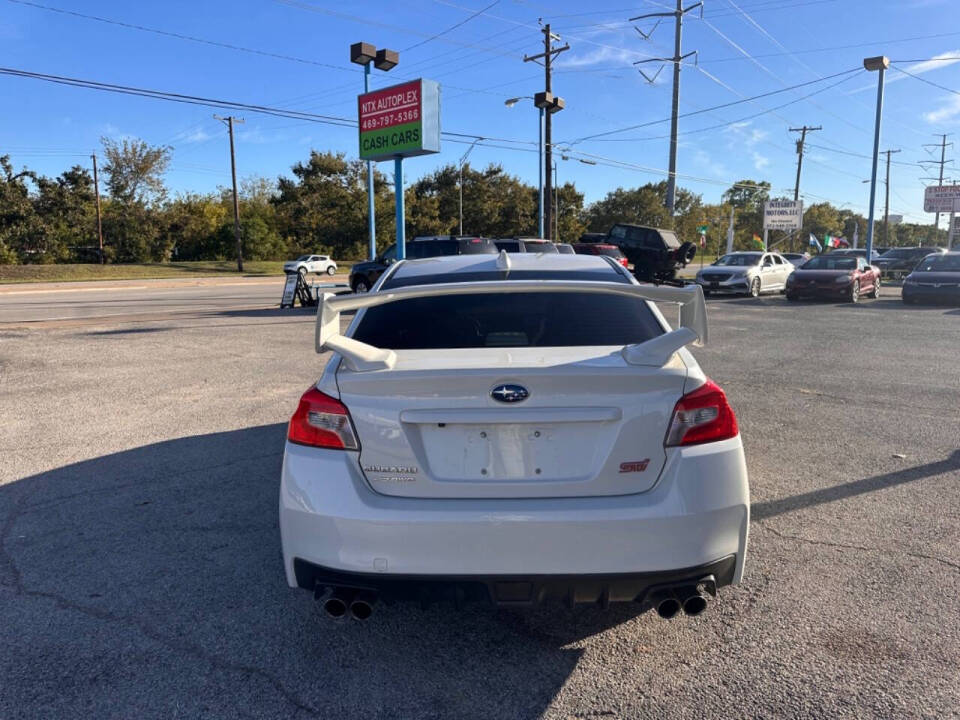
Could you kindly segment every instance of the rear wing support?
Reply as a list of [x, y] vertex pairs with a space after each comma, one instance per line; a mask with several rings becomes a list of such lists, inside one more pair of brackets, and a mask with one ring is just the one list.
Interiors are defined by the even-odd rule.
[[379, 348], [355, 340], [341, 334], [341, 313], [381, 305], [406, 299], [454, 295], [492, 293], [572, 292], [624, 295], [657, 302], [674, 303], [680, 305], [680, 327], [651, 339], [624, 347], [621, 352], [626, 363], [662, 367], [676, 351], [688, 344], [705, 345], [708, 339], [706, 311], [702, 290], [698, 284], [678, 287], [601, 282], [555, 280], [517, 280], [455, 283], [413, 286], [365, 294], [337, 295], [325, 292], [321, 297], [315, 327], [315, 352], [336, 351], [341, 355], [348, 368], [358, 372], [389, 369], [396, 364], [396, 355], [392, 350]]

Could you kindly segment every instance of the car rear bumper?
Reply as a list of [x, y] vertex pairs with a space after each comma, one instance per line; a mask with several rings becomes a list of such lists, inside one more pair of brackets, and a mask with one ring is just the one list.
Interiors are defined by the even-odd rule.
[[913, 302], [950, 303], [960, 303], [960, 286], [941, 285], [940, 287], [935, 287], [931, 285], [904, 284], [902, 291], [902, 297], [905, 302]]
[[707, 565], [731, 556], [736, 558], [730, 582], [738, 582], [743, 572], [749, 521], [749, 490], [740, 437], [700, 446], [670, 449], [661, 478], [651, 490], [640, 494], [602, 497], [518, 499], [427, 499], [387, 496], [373, 492], [362, 475], [354, 453], [286, 444], [280, 492], [280, 526], [286, 577], [291, 587], [299, 587], [297, 563], [320, 567], [325, 572], [370, 574], [386, 578], [420, 576], [500, 578], [506, 576], [583, 576], [664, 573]]
[[405, 575], [347, 572], [327, 568], [296, 558], [293, 564], [297, 587], [319, 593], [336, 589], [367, 593], [387, 601], [418, 601], [422, 603], [450, 601], [457, 605], [472, 602], [481, 602], [504, 606], [524, 606], [555, 602], [572, 606], [587, 603], [604, 606], [614, 602], [637, 602], [651, 607], [657, 598], [657, 590], [686, 585], [692, 587], [704, 583], [713, 591], [734, 582], [738, 557], [731, 555], [714, 562], [691, 568], [644, 573], [577, 575], [508, 575], [494, 576], [472, 575]]
[[845, 284], [833, 284], [833, 286], [787, 286], [786, 293], [792, 297], [809, 298], [844, 299], [849, 297], [851, 293], [851, 285], [847, 283]]

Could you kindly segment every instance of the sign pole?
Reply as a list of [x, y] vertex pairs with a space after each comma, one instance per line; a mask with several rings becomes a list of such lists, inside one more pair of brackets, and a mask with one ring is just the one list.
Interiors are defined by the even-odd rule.
[[763, 239], [764, 250], [767, 251], [769, 250], [768, 239], [768, 230], [765, 226], [764, 230], [764, 234]]
[[396, 254], [397, 260], [401, 260], [405, 258], [405, 216], [403, 182], [403, 157], [398, 155], [395, 159], [395, 193], [396, 215]]
[[[367, 160], [368, 217], [369, 233], [369, 260], [374, 260], [377, 254], [376, 242], [375, 219], [375, 203], [374, 170], [372, 160]], [[369, 93], [369, 79], [371, 72], [371, 63], [367, 62], [364, 67], [364, 94]]]

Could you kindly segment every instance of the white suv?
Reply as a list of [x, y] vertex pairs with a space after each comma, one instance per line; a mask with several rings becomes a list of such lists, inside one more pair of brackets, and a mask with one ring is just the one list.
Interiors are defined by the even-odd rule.
[[[701, 613], [718, 587], [739, 582], [743, 572], [750, 516], [747, 472], [736, 419], [722, 390], [707, 378], [684, 345], [706, 341], [707, 327], [701, 288], [640, 285], [623, 266], [601, 255], [508, 255], [503, 253], [402, 261], [391, 266], [369, 294], [323, 296], [317, 317], [315, 349], [334, 351], [320, 380], [304, 394], [289, 424], [280, 489], [280, 525], [286, 576], [290, 586], [313, 590], [331, 616], [369, 617], [375, 600], [484, 601], [500, 604], [637, 602], [666, 616]], [[680, 303], [680, 327], [673, 331], [652, 301]], [[342, 332], [341, 312], [358, 311]]]
[[288, 273], [301, 272], [334, 275], [337, 270], [337, 266], [335, 262], [327, 256], [319, 255], [303, 255], [295, 260], [284, 263], [284, 271]]

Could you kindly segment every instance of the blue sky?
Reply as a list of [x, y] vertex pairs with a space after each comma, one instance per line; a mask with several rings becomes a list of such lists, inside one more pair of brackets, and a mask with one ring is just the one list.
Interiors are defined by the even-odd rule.
[[[554, 142], [571, 146], [568, 160], [558, 160], [559, 181], [574, 180], [590, 202], [619, 186], [629, 187], [664, 178], [668, 152], [669, 122], [574, 143], [578, 139], [670, 117], [670, 67], [648, 85], [631, 63], [672, 53], [672, 20], [663, 21], [647, 41], [634, 28], [650, 31], [655, 21], [627, 22], [630, 16], [665, 10], [667, 0], [599, 0], [595, 3], [506, 0], [431, 0], [334, 2], [330, 0], [251, 0], [133, 3], [110, 0], [37, 0], [41, 5], [298, 59], [283, 59], [166, 36], [0, 0], [0, 66], [354, 118], [363, 69], [348, 62], [349, 43], [361, 40], [400, 51], [400, 65], [389, 73], [375, 72], [374, 88], [422, 75], [442, 84], [442, 130], [498, 139], [476, 145], [469, 159], [474, 166], [496, 162], [535, 185], [537, 116], [528, 99], [509, 109], [503, 101], [543, 90], [543, 69], [521, 59], [542, 49], [538, 20], [549, 21], [571, 48], [557, 59], [553, 91], [565, 99], [567, 108], [555, 117]], [[708, 0], [702, 20], [695, 11], [684, 22], [684, 51], [699, 50], [698, 64], [683, 67], [680, 112], [693, 112], [861, 67], [863, 57], [885, 54], [910, 73], [960, 92], [960, 29], [955, 0]], [[727, 184], [745, 178], [770, 180], [776, 194], [791, 194], [797, 165], [792, 126], [823, 125], [823, 131], [810, 134], [801, 187], [807, 203], [825, 200], [866, 213], [871, 152], [876, 73], [859, 72], [680, 120], [679, 184], [716, 203]], [[54, 176], [74, 162], [86, 165], [101, 136], [132, 136], [175, 147], [168, 183], [174, 191], [205, 191], [230, 183], [226, 132], [209, 109], [1, 76], [0, 153], [9, 153], [15, 162]], [[889, 70], [881, 148], [901, 149], [891, 173], [891, 210], [918, 222], [933, 222], [921, 209], [925, 170], [914, 163], [934, 157], [921, 147], [940, 133], [960, 132], [960, 96]], [[356, 129], [241, 112], [246, 121], [237, 134], [238, 174], [277, 177], [315, 148], [357, 154]], [[457, 162], [469, 145], [445, 140], [441, 154], [408, 160], [405, 167], [410, 180], [444, 163]], [[643, 66], [650, 75], [660, 66], [655, 61]], [[919, 63], [934, 56], [959, 59]]]

